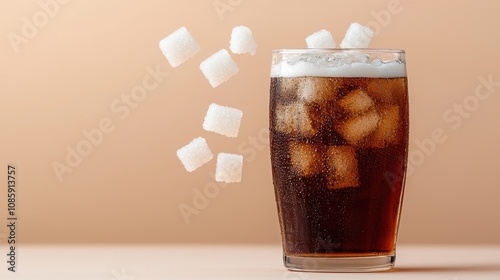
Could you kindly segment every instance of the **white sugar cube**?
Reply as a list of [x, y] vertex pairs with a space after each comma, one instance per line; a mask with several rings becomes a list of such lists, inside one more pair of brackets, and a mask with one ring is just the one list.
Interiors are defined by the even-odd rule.
[[223, 49], [212, 55], [203, 61], [200, 65], [200, 69], [211, 85], [214, 88], [226, 81], [233, 76], [239, 72], [239, 70], [237, 66], [226, 49]]
[[248, 53], [255, 56], [257, 45], [253, 37], [252, 31], [248, 27], [244, 26], [238, 26], [232, 29], [230, 44], [230, 49], [233, 53], [238, 54], [243, 54]]
[[335, 48], [336, 44], [330, 32], [324, 29], [319, 31], [318, 31], [310, 35], [306, 38], [307, 47], [310, 48]]
[[177, 155], [187, 171], [191, 172], [195, 170], [199, 167], [208, 162], [213, 158], [213, 155], [207, 144], [205, 139], [201, 137], [193, 139], [190, 143], [183, 147], [177, 150]]
[[159, 46], [161, 50], [167, 59], [169, 63], [172, 67], [176, 67], [183, 63], [200, 51], [200, 47], [196, 41], [191, 35], [185, 27], [181, 27], [163, 39], [159, 42]]
[[237, 137], [243, 113], [241, 110], [234, 108], [220, 105], [214, 103], [210, 104], [203, 123], [203, 129], [223, 135], [230, 137]]
[[358, 23], [352, 23], [348, 29], [340, 46], [342, 48], [367, 48], [373, 35], [373, 31], [368, 27], [362, 25]]
[[231, 183], [236, 182], [240, 182], [242, 175], [243, 157], [242, 155], [225, 153], [219, 153], [217, 157], [216, 172], [215, 179], [219, 182]]

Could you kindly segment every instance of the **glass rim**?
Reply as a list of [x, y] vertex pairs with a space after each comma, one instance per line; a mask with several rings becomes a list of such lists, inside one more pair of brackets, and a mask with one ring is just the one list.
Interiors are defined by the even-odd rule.
[[405, 54], [405, 50], [401, 49], [383, 48], [283, 48], [281, 49], [276, 49], [271, 52], [274, 54], [295, 54], [318, 53], [333, 53], [350, 52], [373, 53], [390, 53], [394, 54], [396, 53], [401, 54]]

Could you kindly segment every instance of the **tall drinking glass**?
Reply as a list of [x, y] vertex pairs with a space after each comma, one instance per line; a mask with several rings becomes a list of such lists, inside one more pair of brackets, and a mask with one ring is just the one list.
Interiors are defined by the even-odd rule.
[[281, 231], [285, 265], [289, 270], [354, 272], [387, 270], [393, 267], [395, 262], [396, 240], [404, 188], [408, 147], [409, 121], [408, 97], [405, 54], [404, 50], [376, 49], [284, 49], [273, 51], [270, 94], [270, 132], [272, 173]]

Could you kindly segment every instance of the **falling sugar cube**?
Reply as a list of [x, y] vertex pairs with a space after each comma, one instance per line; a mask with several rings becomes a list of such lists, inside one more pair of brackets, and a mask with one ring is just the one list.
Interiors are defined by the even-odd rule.
[[243, 54], [248, 53], [255, 56], [257, 45], [253, 37], [252, 31], [248, 27], [244, 26], [238, 26], [232, 29], [230, 44], [230, 49], [233, 53], [238, 54]]
[[340, 46], [342, 48], [367, 48], [373, 35], [373, 31], [368, 27], [362, 25], [358, 23], [352, 23], [348, 29]]
[[319, 31], [318, 31], [310, 35], [306, 38], [307, 47], [310, 48], [335, 48], [336, 44], [330, 32], [324, 29]]
[[292, 141], [289, 145], [290, 153], [290, 160], [293, 168], [296, 173], [300, 176], [311, 176], [316, 174], [322, 171], [323, 166], [322, 155], [322, 151], [323, 145], [317, 144], [319, 145], [296, 142]]
[[183, 63], [200, 51], [200, 47], [196, 41], [191, 35], [185, 27], [181, 27], [163, 39], [159, 42], [159, 46], [169, 63], [172, 67], [176, 67]]
[[205, 138], [199, 137], [193, 140], [185, 146], [177, 150], [177, 155], [187, 171], [191, 172], [195, 170], [199, 167], [208, 162], [213, 158], [213, 155], [207, 144]]
[[355, 149], [350, 146], [330, 146], [327, 151], [329, 172], [328, 181], [328, 188], [337, 188], [358, 187], [359, 185], [358, 164]]
[[241, 181], [242, 173], [243, 159], [243, 155], [224, 153], [219, 153], [217, 157], [216, 172], [215, 179], [219, 182], [232, 183]]
[[214, 88], [226, 81], [233, 76], [239, 72], [239, 70], [237, 66], [226, 49], [222, 49], [209, 57], [202, 62], [199, 67], [202, 72], [211, 85]]
[[203, 123], [203, 129], [223, 135], [230, 137], [237, 137], [243, 113], [241, 110], [234, 108], [220, 105], [214, 103], [210, 104]]

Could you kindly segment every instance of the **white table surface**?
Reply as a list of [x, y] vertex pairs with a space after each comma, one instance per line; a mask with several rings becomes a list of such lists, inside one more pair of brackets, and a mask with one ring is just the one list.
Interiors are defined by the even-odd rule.
[[183, 279], [280, 279], [284, 280], [325, 279], [428, 279], [433, 280], [500, 279], [500, 245], [488, 246], [398, 246], [396, 265], [396, 269], [388, 272], [368, 273], [314, 273], [290, 272], [285, 269], [282, 263], [281, 247], [274, 245], [225, 245], [221, 246], [209, 245], [118, 246], [103, 245], [81, 246], [44, 246], [20, 245], [17, 254], [17, 273], [7, 272], [6, 253], [5, 245], [1, 247], [0, 280], [18, 279], [55, 280], [61, 279], [68, 280], [76, 279], [113, 280]]

